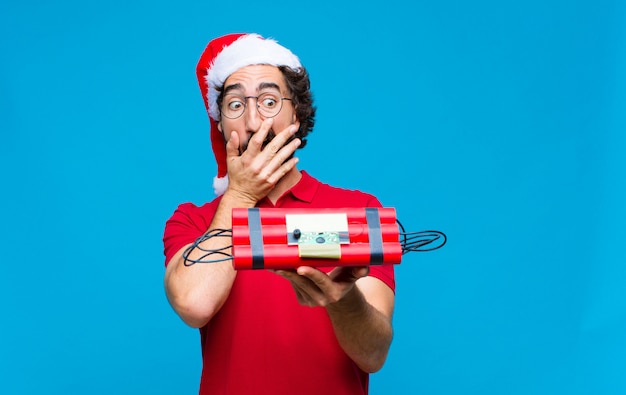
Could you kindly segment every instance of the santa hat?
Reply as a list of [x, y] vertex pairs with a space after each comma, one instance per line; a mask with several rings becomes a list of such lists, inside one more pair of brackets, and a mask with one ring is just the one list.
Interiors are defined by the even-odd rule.
[[220, 119], [220, 111], [217, 105], [219, 90], [230, 75], [241, 68], [251, 65], [264, 64], [276, 66], [287, 66], [295, 70], [302, 67], [298, 58], [288, 49], [280, 45], [274, 40], [264, 38], [257, 34], [230, 34], [212, 40], [207, 46], [201, 56], [196, 68], [198, 81], [210, 120], [210, 135], [212, 147], [217, 164], [217, 175], [212, 182], [216, 195], [223, 195], [228, 185], [225, 142], [222, 134], [218, 129], [218, 123]]

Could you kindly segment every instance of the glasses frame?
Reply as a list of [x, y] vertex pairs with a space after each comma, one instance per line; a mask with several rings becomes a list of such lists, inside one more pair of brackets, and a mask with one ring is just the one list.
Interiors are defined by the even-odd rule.
[[223, 107], [227, 102], [223, 100], [220, 106], [220, 114], [224, 117], [228, 119], [237, 119], [241, 117], [245, 112], [248, 107], [248, 99], [255, 99], [255, 106], [258, 113], [262, 116], [266, 118], [273, 118], [277, 116], [282, 110], [284, 100], [293, 101], [293, 99], [285, 97], [277, 97], [280, 101], [280, 107], [276, 113], [272, 115], [267, 115], [262, 112], [260, 106], [258, 102], [259, 97], [262, 97], [267, 94], [272, 94], [272, 92], [265, 92], [258, 96], [243, 96], [232, 94], [225, 95], [224, 99], [226, 98], [226, 96], [232, 96], [237, 97], [243, 99], [243, 109], [239, 115], [235, 117], [230, 117], [226, 115], [223, 110]]

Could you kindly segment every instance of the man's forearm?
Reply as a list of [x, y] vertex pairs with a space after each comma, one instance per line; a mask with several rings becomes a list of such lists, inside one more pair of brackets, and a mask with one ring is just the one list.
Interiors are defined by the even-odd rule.
[[393, 336], [391, 319], [371, 305], [356, 285], [343, 299], [326, 307], [338, 340], [344, 350], [362, 370], [371, 373], [380, 370], [385, 362]]
[[[202, 327], [217, 313], [227, 298], [236, 275], [231, 262], [227, 261], [210, 263], [197, 263], [189, 266], [185, 264], [182, 252], [189, 247], [185, 247], [173, 257], [166, 270], [165, 283], [167, 297], [174, 309], [187, 324], [194, 327]], [[232, 229], [232, 208], [244, 206], [251, 204], [225, 195], [218, 207], [209, 229]], [[224, 249], [225, 254], [233, 254], [228, 248], [232, 243], [231, 237], [214, 237], [203, 241], [199, 246], [204, 250], [217, 250]], [[206, 253], [196, 249], [189, 254], [189, 260], [197, 259]], [[223, 258], [223, 254], [218, 257]]]

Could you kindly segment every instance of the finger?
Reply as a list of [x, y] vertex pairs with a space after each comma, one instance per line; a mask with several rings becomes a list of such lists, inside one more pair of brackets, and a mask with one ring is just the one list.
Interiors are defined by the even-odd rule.
[[292, 282], [291, 284], [294, 291], [296, 295], [296, 297], [298, 301], [301, 305], [310, 306], [312, 305], [311, 301], [306, 294], [301, 291], [301, 289]]
[[[275, 184], [285, 175], [295, 167], [299, 160], [293, 156], [294, 153], [301, 144], [301, 140], [296, 138], [291, 141], [286, 145], [282, 145], [285, 140], [284, 136], [279, 137], [277, 135], [263, 151], [258, 159], [264, 161], [262, 172], [259, 174], [271, 184]], [[294, 135], [289, 132], [291, 136]]]
[[258, 131], [253, 134], [248, 143], [248, 149], [252, 149], [258, 152], [260, 152], [262, 148], [264, 142], [273, 124], [273, 118], [266, 118], [262, 123]]
[[278, 275], [287, 279], [289, 279], [289, 277], [291, 274], [295, 274], [295, 270], [291, 269], [277, 269], [275, 270], [269, 270], [271, 271]]
[[[283, 155], [278, 159], [270, 161], [272, 162], [268, 165], [267, 170], [269, 175], [267, 178], [269, 183], [274, 184], [276, 183], [297, 165], [299, 158], [293, 157], [285, 161], [286, 158], [283, 159]], [[277, 165], [279, 168], [274, 169]]]
[[365, 266], [363, 267], [357, 267], [353, 268], [352, 272], [355, 278], [357, 279], [362, 278], [368, 276], [370, 271], [370, 267], [369, 266]]
[[[267, 145], [265, 149], [269, 154], [275, 155], [287, 146], [290, 139], [292, 139], [299, 128], [295, 125], [291, 125], [274, 136], [272, 140]], [[286, 155], [289, 156], [290, 154]]]
[[230, 156], [239, 156], [240, 153], [239, 148], [239, 137], [237, 132], [233, 131], [226, 145], [226, 149], [227, 157]]
[[336, 267], [329, 273], [329, 277], [335, 282], [352, 282], [356, 281], [356, 277], [354, 276], [352, 267]]
[[326, 296], [320, 289], [313, 285], [309, 279], [304, 282], [291, 282], [293, 288], [300, 304], [311, 307], [316, 306], [324, 306], [328, 304], [329, 300]]
[[313, 292], [319, 292], [319, 288], [316, 283], [320, 281], [320, 277], [326, 277], [326, 274], [314, 268], [309, 268], [306, 270], [304, 270], [300, 267], [295, 270], [284, 271], [282, 270], [280, 271], [282, 276], [290, 281], [293, 285], [298, 287], [302, 292], [310, 295]]
[[365, 277], [369, 274], [369, 266], [360, 266], [358, 267], [338, 267], [332, 270], [329, 275], [333, 281], [338, 282], [354, 282], [360, 278]]
[[[323, 294], [320, 292], [319, 288], [315, 286], [311, 280], [299, 274], [293, 270], [278, 270], [274, 272], [289, 281], [295, 293], [299, 303], [306, 306], [313, 306], [325, 303], [324, 302]], [[321, 300], [316, 300], [316, 297]]]
[[329, 276], [325, 273], [318, 269], [312, 267], [306, 266], [302, 266], [297, 268], [296, 272], [300, 277], [301, 279], [305, 280], [306, 285], [302, 286], [308, 286], [307, 288], [318, 290], [325, 292], [329, 285]]
[[316, 276], [320, 276], [326, 275], [321, 271], [313, 267], [307, 266], [298, 266], [295, 271], [298, 275], [303, 276], [312, 279], [313, 281]]

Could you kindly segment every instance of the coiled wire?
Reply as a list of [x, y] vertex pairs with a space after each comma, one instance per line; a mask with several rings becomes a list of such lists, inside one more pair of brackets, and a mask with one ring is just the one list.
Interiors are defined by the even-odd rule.
[[[202, 247], [201, 243], [214, 237], [227, 237], [232, 239], [232, 229], [211, 229], [194, 241], [183, 253], [184, 265], [191, 266], [197, 263], [214, 263], [233, 260], [233, 255], [227, 251], [232, 251], [232, 243], [222, 248], [216, 249], [207, 249]], [[400, 229], [399, 236], [399, 240], [402, 250], [402, 255], [412, 252], [422, 252], [433, 251], [442, 247], [447, 243], [447, 236], [442, 232], [434, 230], [430, 230], [415, 232], [406, 232], [404, 227], [397, 219], [396, 221]], [[199, 257], [192, 259], [188, 256], [196, 249], [202, 252]], [[210, 257], [214, 257], [211, 259], [206, 259]]]

